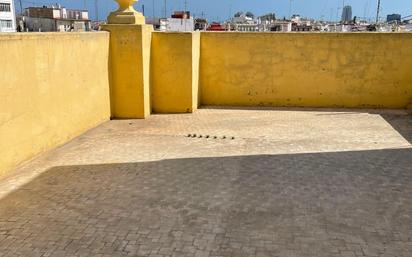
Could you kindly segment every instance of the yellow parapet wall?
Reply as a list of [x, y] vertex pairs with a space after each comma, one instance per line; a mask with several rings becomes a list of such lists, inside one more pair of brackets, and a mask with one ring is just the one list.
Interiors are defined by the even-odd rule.
[[156, 113], [190, 113], [197, 109], [198, 105], [198, 87], [199, 69], [200, 33], [169, 33], [157, 32], [153, 33], [152, 42], [151, 67], [151, 95], [152, 111]]
[[200, 85], [201, 105], [257, 106], [339, 107], [405, 108], [412, 103], [412, 33], [221, 33], [201, 33]]
[[168, 113], [193, 112], [199, 105], [246, 106], [351, 107], [384, 108], [412, 108], [412, 33], [217, 33], [153, 33], [150, 25], [105, 25], [107, 32], [91, 33], [21, 33], [0, 35], [0, 51], [3, 64], [0, 79], [0, 176], [23, 161], [65, 142], [110, 118], [144, 118], [150, 115], [151, 107], [155, 112]]
[[108, 71], [109, 34], [105, 32], [97, 33], [62, 33], [0, 34], [0, 49], [2, 65], [0, 80], [0, 176], [18, 164], [44, 151], [64, 143], [85, 131], [110, 118]]

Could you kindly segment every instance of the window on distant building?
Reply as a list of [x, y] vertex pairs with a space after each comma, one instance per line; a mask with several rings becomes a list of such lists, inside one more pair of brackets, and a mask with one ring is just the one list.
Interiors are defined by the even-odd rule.
[[8, 3], [0, 3], [0, 12], [11, 12], [11, 5]]
[[0, 27], [3, 28], [12, 28], [13, 26], [12, 20], [0, 20]]

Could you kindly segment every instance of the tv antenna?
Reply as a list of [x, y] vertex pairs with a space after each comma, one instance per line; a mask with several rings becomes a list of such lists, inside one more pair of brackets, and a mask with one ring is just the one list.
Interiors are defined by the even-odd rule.
[[22, 16], [23, 14], [23, 9], [22, 0], [19, 0], [20, 10]]
[[189, 17], [187, 15], [187, 0], [185, 0], [184, 3], [184, 14], [183, 19], [186, 15], [186, 19], [184, 19], [184, 26], [185, 24], [184, 29], [186, 32], [187, 28], [187, 20]]
[[167, 0], [164, 0], [164, 17], [166, 20], [167, 16]]
[[95, 7], [96, 21], [99, 21], [99, 11], [98, 0], [95, 0]]
[[152, 21], [154, 25], [155, 17], [155, 0], [152, 0]]
[[377, 25], [379, 21], [380, 10], [381, 2], [381, 1], [382, 0], [378, 0], [377, 8], [376, 23]]

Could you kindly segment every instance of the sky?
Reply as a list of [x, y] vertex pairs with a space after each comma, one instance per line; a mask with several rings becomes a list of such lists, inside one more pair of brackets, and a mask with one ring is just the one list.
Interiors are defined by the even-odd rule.
[[[376, 15], [377, 0], [292, 0], [292, 8], [290, 8], [290, 0], [167, 0], [167, 14], [170, 15], [173, 10], [185, 10], [185, 1], [187, 1], [187, 10], [191, 11], [195, 16], [203, 16], [207, 18], [211, 21], [222, 21], [233, 15], [238, 11], [250, 11], [256, 15], [262, 15], [267, 13], [274, 12], [278, 18], [289, 17], [290, 13], [320, 20], [336, 20], [340, 19], [343, 5], [351, 5], [353, 10], [353, 15], [359, 17], [374, 20]], [[91, 19], [96, 19], [95, 4], [95, 0], [21, 0], [24, 8], [29, 6], [38, 5], [48, 5], [57, 2], [68, 8], [72, 8], [89, 9]], [[386, 17], [387, 14], [398, 13], [403, 16], [412, 15], [412, 0], [381, 0], [381, 17]], [[137, 10], [142, 11], [142, 6], [145, 5], [145, 16], [149, 17], [156, 16], [164, 16], [164, 4], [165, 0], [139, 0], [135, 7]], [[105, 19], [110, 11], [117, 9], [117, 5], [114, 0], [98, 0], [98, 14], [100, 19]], [[15, 0], [17, 9], [19, 12], [19, 0]]]

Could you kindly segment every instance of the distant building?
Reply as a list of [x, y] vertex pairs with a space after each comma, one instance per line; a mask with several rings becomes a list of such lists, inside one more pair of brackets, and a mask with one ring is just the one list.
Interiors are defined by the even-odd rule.
[[194, 31], [194, 20], [192, 17], [188, 19], [168, 18], [167, 21], [166, 30], [168, 31], [185, 32], [189, 32]]
[[235, 24], [235, 31], [246, 32], [256, 32], [260, 31], [260, 27], [259, 24]]
[[350, 23], [352, 20], [352, 7], [350, 6], [344, 6], [342, 13], [342, 20], [341, 18], [342, 23]]
[[77, 10], [67, 9], [59, 5], [47, 7], [46, 6], [40, 7], [30, 7], [25, 9], [24, 21], [26, 29], [29, 31], [35, 31], [50, 32], [55, 31], [59, 32], [72, 31], [89, 31], [91, 28], [91, 22], [89, 19], [89, 15], [87, 10]]
[[171, 16], [171, 18], [182, 19], [188, 19], [192, 16], [191, 15], [189, 11], [175, 11]]
[[271, 25], [270, 31], [283, 32], [291, 32], [292, 30], [292, 22], [288, 20], [276, 20], [278, 21], [274, 21]]
[[293, 14], [291, 17], [291, 21], [295, 23], [298, 23], [298, 25], [301, 21], [301, 16], [298, 14]]
[[15, 9], [13, 0], [0, 0], [0, 32], [15, 32], [16, 30], [16, 20]]
[[401, 21], [401, 15], [399, 14], [389, 14], [391, 15], [387, 15], [387, 22], [390, 23], [388, 22], [393, 22], [397, 21], [399, 24]]
[[258, 16], [258, 20], [263, 21], [261, 22], [265, 21], [272, 22], [276, 20], [276, 16], [275, 13], [268, 13], [268, 14], [260, 16], [259, 18]]
[[239, 12], [235, 14], [235, 16], [228, 21], [227, 28], [227, 30], [231, 30], [243, 32], [254, 32], [259, 31], [262, 29], [260, 27], [264, 25], [264, 23], [262, 23], [260, 19], [255, 19], [253, 14], [249, 12], [245, 13], [243, 12]]
[[251, 13], [237, 12], [234, 17], [231, 19], [231, 23], [236, 24], [252, 24], [256, 23], [252, 14]]
[[352, 27], [352, 25], [338, 24], [336, 26], [336, 32], [352, 32], [353, 25]]
[[153, 25], [154, 29], [157, 30], [161, 30], [165, 31], [166, 29], [165, 25], [167, 20], [168, 19], [163, 19], [156, 17], [145, 17], [146, 24], [151, 25]]
[[412, 32], [412, 22], [410, 21], [408, 22], [406, 22], [402, 27], [401, 25], [401, 30], [404, 31], [408, 32]]
[[274, 23], [276, 21], [276, 17], [275, 13], [268, 13], [268, 14], [257, 17], [257, 22], [259, 26], [259, 31], [265, 32], [266, 31], [271, 31]]
[[227, 29], [222, 24], [215, 22], [212, 23], [208, 26], [207, 31], [226, 31]]
[[191, 15], [190, 12], [179, 11], [175, 11], [170, 18], [165, 19], [161, 20], [160, 29], [166, 31], [187, 32], [189, 32], [194, 31], [195, 27], [195, 23], [194, 19]]
[[301, 24], [293, 22], [292, 25], [292, 31], [299, 32], [307, 32], [312, 31], [313, 27], [310, 25], [304, 24], [306, 23], [301, 23]]
[[207, 29], [208, 23], [206, 19], [202, 18], [196, 18], [195, 21], [194, 29], [196, 30], [203, 31]]

